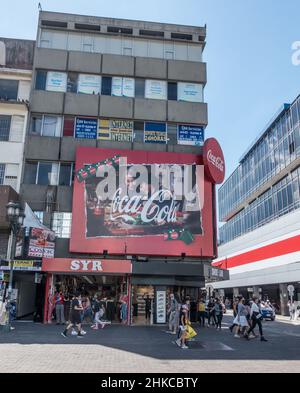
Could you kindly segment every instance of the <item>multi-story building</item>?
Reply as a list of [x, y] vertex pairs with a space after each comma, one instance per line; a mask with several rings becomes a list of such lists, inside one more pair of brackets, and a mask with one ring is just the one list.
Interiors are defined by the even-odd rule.
[[227, 222], [220, 228], [219, 241], [219, 257], [212, 265], [230, 269], [230, 281], [214, 285], [215, 289], [224, 290], [226, 295], [231, 296], [240, 292], [247, 297], [254, 293], [263, 297], [268, 297], [279, 305], [283, 313], [287, 313], [287, 304], [289, 297], [287, 286], [291, 284], [295, 289], [294, 295], [296, 300], [300, 301], [300, 219], [300, 176], [300, 97], [291, 104], [285, 104], [275, 116], [242, 157], [238, 167], [219, 190], [219, 205], [220, 221]]
[[[216, 231], [214, 205], [215, 188], [212, 180], [205, 177], [205, 204], [194, 236], [186, 231], [184, 242], [176, 238], [184, 232], [170, 234], [165, 225], [158, 236], [147, 236], [141, 225], [132, 229], [128, 223], [112, 226], [105, 214], [108, 208], [101, 205], [101, 198], [93, 185], [86, 181], [85, 190], [75, 174], [86, 164], [93, 164], [118, 155], [125, 156], [130, 164], [203, 164], [203, 152], [204, 134], [207, 123], [207, 105], [204, 101], [204, 89], [206, 82], [206, 66], [202, 58], [206, 35], [206, 28], [46, 12], [40, 12], [33, 69], [33, 78], [30, 99], [30, 114], [25, 151], [25, 163], [21, 194], [35, 212], [56, 234], [55, 259], [44, 259], [43, 270], [47, 275], [46, 292], [53, 293], [55, 287], [70, 288], [72, 275], [72, 284], [112, 296], [118, 300], [124, 295], [135, 316], [144, 310], [143, 296], [147, 293], [154, 299], [154, 322], [165, 322], [166, 292], [172, 289], [191, 296], [196, 299], [205, 282], [205, 277], [219, 276], [219, 269], [211, 269], [210, 262], [216, 253]], [[45, 317], [49, 319], [49, 313], [47, 294]], [[149, 233], [158, 234], [158, 229], [151, 228]], [[158, 313], [160, 301], [163, 313]], [[185, 221], [187, 215], [180, 215]]]

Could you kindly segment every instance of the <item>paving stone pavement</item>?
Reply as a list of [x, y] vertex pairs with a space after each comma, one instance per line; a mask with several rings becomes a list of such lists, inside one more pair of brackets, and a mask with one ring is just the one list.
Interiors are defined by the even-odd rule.
[[0, 373], [9, 372], [33, 372], [37, 373], [48, 372], [88, 372], [97, 373], [120, 372], [126, 373], [155, 372], [177, 373], [188, 372], [300, 372], [300, 327], [280, 322], [268, 322], [264, 324], [265, 334], [270, 342], [262, 343], [255, 338], [249, 342], [243, 339], [235, 339], [229, 332], [228, 327], [231, 321], [231, 317], [225, 317], [224, 326], [221, 332], [217, 331], [213, 328], [197, 328], [198, 334], [195, 342], [191, 342], [189, 350], [181, 350], [172, 342], [173, 336], [166, 334], [163, 327], [127, 327], [115, 325], [109, 326], [102, 330], [96, 331], [90, 330], [87, 326], [87, 334], [82, 340], [71, 336], [65, 339], [60, 335], [61, 327], [19, 322], [15, 324], [16, 330], [10, 333], [0, 332]]

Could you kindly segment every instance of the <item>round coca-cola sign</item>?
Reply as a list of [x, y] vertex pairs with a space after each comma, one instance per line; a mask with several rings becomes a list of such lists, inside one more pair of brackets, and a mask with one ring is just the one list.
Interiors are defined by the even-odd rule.
[[220, 184], [224, 182], [225, 176], [225, 164], [224, 155], [222, 150], [218, 142], [215, 138], [210, 138], [205, 141], [203, 152], [203, 157], [205, 168], [206, 174], [212, 182], [216, 184]]

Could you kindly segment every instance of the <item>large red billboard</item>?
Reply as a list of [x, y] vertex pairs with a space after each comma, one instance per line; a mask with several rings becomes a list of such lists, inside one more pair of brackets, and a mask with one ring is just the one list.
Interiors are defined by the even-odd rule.
[[[214, 257], [212, 184], [204, 175], [201, 156], [186, 154], [102, 149], [83, 147], [77, 149], [76, 162], [76, 176], [74, 185], [72, 231], [70, 245], [70, 252], [102, 254], [105, 250], [109, 255], [148, 255], [175, 256]], [[114, 177], [109, 177], [103, 167], [111, 166]], [[116, 191], [107, 199], [107, 190], [114, 186]], [[190, 188], [186, 189], [187, 177], [190, 181]], [[131, 192], [134, 188], [138, 189], [138, 196]], [[184, 190], [182, 197], [178, 197], [180, 189]], [[192, 198], [185, 190], [191, 190]], [[165, 173], [169, 174], [162, 180]]]

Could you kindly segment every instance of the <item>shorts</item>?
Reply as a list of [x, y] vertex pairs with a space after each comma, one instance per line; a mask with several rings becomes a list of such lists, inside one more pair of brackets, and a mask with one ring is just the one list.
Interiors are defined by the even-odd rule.
[[71, 323], [73, 324], [77, 324], [75, 325], [81, 324], [82, 320], [81, 322], [81, 318], [80, 314], [72, 314], [71, 317]]

